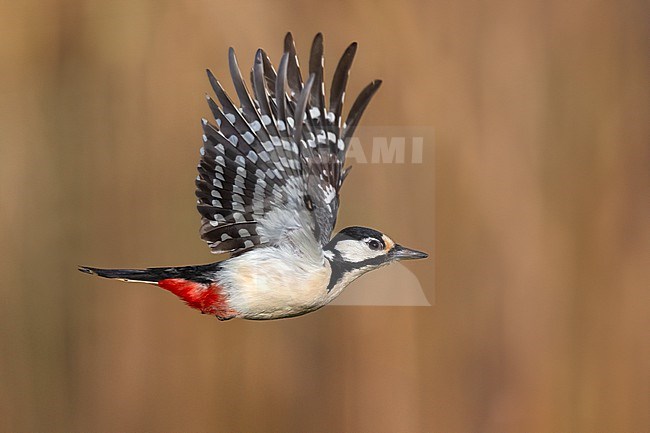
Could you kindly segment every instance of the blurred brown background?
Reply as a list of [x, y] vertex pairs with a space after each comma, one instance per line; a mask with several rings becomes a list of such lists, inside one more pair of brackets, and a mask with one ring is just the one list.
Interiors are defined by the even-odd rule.
[[[298, 1], [276, 2], [32, 0], [0, 3], [0, 430], [6, 432], [176, 432], [186, 431], [449, 432], [649, 432], [650, 226], [649, 48], [648, 3], [643, 1]], [[361, 45], [350, 80], [351, 96], [374, 77], [385, 83], [368, 110], [363, 125], [435, 128], [435, 146], [428, 140], [422, 165], [357, 165], [345, 186], [339, 226], [362, 224], [380, 228], [403, 243], [434, 253], [430, 260], [406, 264], [419, 279], [433, 307], [330, 307], [301, 318], [272, 322], [218, 321], [195, 313], [159, 289], [91, 278], [75, 271], [78, 264], [120, 267], [201, 263], [215, 260], [197, 236], [198, 216], [194, 207], [193, 181], [200, 143], [199, 119], [209, 113], [202, 96], [209, 88], [203, 69], [210, 66], [228, 87], [226, 49], [233, 44], [246, 71], [257, 47], [264, 46], [277, 64], [285, 31], [293, 30], [303, 61], [316, 31], [325, 33], [328, 77], [345, 46], [354, 39]]]

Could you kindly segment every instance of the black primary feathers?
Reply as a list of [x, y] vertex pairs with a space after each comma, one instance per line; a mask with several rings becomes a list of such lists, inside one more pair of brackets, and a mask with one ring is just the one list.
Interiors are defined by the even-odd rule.
[[[323, 80], [323, 41], [320, 33], [315, 37], [311, 48], [308, 80], [303, 82], [292, 34], [287, 33], [284, 43], [284, 52], [276, 72], [264, 50], [257, 50], [251, 74], [252, 93], [243, 80], [233, 49], [229, 50], [230, 73], [239, 101], [237, 107], [208, 69], [208, 77], [218, 102], [206, 96], [216, 124], [203, 119], [204, 143], [198, 168], [197, 187], [198, 209], [202, 217], [201, 238], [207, 242], [214, 253], [236, 252], [262, 244], [272, 244], [279, 240], [260, 235], [260, 227], [271, 212], [277, 209], [295, 213], [297, 219], [314, 232], [314, 237], [322, 245], [327, 244], [336, 221], [340, 189], [347, 172], [343, 167], [349, 142], [368, 103], [381, 84], [379, 80], [371, 82], [361, 93], [353, 105], [344, 124], [341, 118], [347, 80], [357, 46], [354, 42], [344, 51], [333, 76], [328, 109], [325, 104], [325, 88]], [[303, 221], [305, 212], [311, 221]]]

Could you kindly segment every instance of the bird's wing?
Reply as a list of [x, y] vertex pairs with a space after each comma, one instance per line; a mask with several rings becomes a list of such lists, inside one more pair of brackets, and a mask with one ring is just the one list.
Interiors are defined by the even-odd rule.
[[345, 124], [340, 120], [348, 75], [356, 49], [356, 43], [351, 44], [344, 53], [335, 71], [328, 109], [326, 108], [323, 78], [323, 42], [320, 33], [315, 37], [311, 50], [308, 80], [303, 83], [293, 39], [290, 33], [285, 38], [284, 52], [277, 73], [263, 50], [257, 50], [251, 75], [252, 93], [243, 80], [233, 49], [229, 51], [230, 72], [239, 101], [238, 107], [229, 97], [209, 70], [208, 76], [218, 101], [206, 96], [216, 124], [203, 120], [204, 140], [196, 183], [197, 206], [202, 218], [201, 235], [214, 253], [231, 252], [236, 253], [263, 244], [276, 244], [285, 240], [288, 234], [299, 232], [315, 246], [327, 244], [336, 222], [340, 190], [347, 171], [343, 169], [347, 147], [362, 114], [381, 82], [375, 80], [363, 90], [353, 105]]

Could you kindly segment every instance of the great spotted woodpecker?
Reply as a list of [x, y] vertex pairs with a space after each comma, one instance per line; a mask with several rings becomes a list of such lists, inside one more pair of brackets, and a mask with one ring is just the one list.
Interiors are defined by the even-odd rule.
[[321, 33], [316, 36], [311, 47], [308, 80], [303, 84], [293, 39], [290, 33], [285, 36], [283, 53], [277, 73], [263, 49], [257, 50], [251, 75], [252, 93], [243, 80], [233, 49], [229, 50], [229, 67], [239, 101], [238, 108], [208, 69], [207, 74], [218, 101], [206, 96], [216, 124], [203, 119], [203, 146], [196, 180], [198, 207], [202, 220], [200, 234], [214, 253], [232, 253], [229, 259], [205, 265], [163, 268], [133, 269], [106, 269], [79, 267], [82, 272], [125, 281], [154, 284], [175, 294], [191, 307], [224, 320], [238, 317], [248, 319], [275, 319], [301, 315], [316, 310], [336, 298], [347, 285], [365, 273], [398, 260], [426, 258], [428, 254], [400, 246], [384, 234], [369, 228], [348, 226], [330, 239], [337, 218], [340, 188], [350, 169], [343, 168], [350, 140], [368, 103], [382, 83], [377, 79], [363, 89], [352, 106], [346, 121], [342, 122], [342, 109], [349, 72], [358, 45], [354, 42], [346, 49], [334, 73], [328, 108], [325, 102], [325, 89], [323, 81], [323, 42]]

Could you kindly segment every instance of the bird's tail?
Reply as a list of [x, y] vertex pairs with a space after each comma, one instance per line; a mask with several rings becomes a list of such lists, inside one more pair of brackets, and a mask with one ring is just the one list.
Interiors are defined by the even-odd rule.
[[104, 269], [79, 266], [81, 272], [102, 277], [130, 282], [137, 282], [155, 284], [179, 297], [188, 305], [206, 314], [216, 315], [220, 320], [226, 320], [237, 316], [237, 312], [230, 307], [220, 285], [214, 279], [221, 267], [219, 263], [205, 265], [162, 268], [132, 269]]
[[105, 269], [81, 266], [78, 267], [79, 271], [89, 274], [111, 279], [116, 279], [129, 282], [137, 282], [153, 284], [157, 284], [163, 280], [176, 279], [184, 279], [196, 282], [210, 282], [209, 275], [220, 269], [219, 264], [215, 263], [213, 264], [193, 266], [158, 268], [134, 269]]
[[106, 269], [78, 266], [79, 271], [89, 274], [111, 279], [116, 279], [129, 282], [139, 282], [152, 284], [156, 284], [167, 277], [165, 274], [170, 274], [162, 268], [140, 269]]

